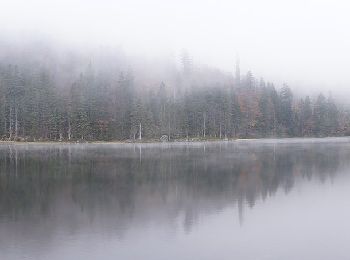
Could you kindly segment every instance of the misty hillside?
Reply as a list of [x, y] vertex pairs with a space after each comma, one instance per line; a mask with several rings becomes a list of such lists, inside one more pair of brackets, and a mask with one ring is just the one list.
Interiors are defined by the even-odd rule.
[[164, 135], [169, 139], [218, 138], [292, 137], [297, 136], [343, 136], [350, 133], [350, 115], [348, 111], [333, 100], [331, 96], [301, 97], [293, 95], [292, 91], [287, 85], [277, 88], [270, 82], [255, 78], [252, 72], [241, 74], [238, 61], [231, 73], [196, 63], [190, 54], [184, 51], [177, 57], [160, 58], [128, 56], [120, 49], [101, 48], [82, 51], [55, 47], [49, 44], [35, 41], [29, 45], [2, 42], [0, 56], [0, 135], [2, 140], [117, 140], [158, 139]]

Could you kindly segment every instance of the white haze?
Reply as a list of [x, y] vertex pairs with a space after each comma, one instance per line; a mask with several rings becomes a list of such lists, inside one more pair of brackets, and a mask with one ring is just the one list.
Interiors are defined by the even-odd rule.
[[347, 89], [350, 84], [348, 73], [350, 66], [350, 36], [349, 32], [350, 20], [348, 13], [350, 5], [347, 1], [323, 0], [247, 0], [243, 1], [165, 0], [97, 0], [0, 0], [0, 39], [8, 35], [20, 35], [27, 38], [31, 35], [42, 35], [54, 42], [67, 44], [79, 48], [102, 46], [120, 47], [133, 55], [142, 55], [150, 58], [164, 56], [176, 58], [182, 49], [187, 49], [196, 62], [217, 67], [227, 72], [233, 72], [237, 53], [240, 57], [242, 73], [251, 70], [258, 77], [262, 76], [279, 84], [286, 82], [294, 89], [310, 94], [317, 90], [330, 91], [336, 96], [346, 93], [350, 93]]

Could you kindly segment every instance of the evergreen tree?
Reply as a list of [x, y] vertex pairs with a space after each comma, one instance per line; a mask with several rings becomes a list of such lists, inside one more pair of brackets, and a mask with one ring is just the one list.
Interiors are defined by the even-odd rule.
[[310, 136], [312, 133], [312, 111], [311, 102], [309, 96], [308, 96], [302, 101], [301, 106], [300, 126], [300, 132], [301, 136]]
[[319, 136], [323, 136], [327, 135], [327, 104], [326, 99], [323, 94], [319, 94], [314, 106], [313, 117], [313, 131], [314, 135]]
[[[245, 78], [241, 81], [238, 63], [235, 81], [239, 78], [240, 84], [228, 84], [196, 78], [198, 72], [191, 70], [191, 80], [181, 72], [176, 75], [181, 80], [169, 81], [159, 81], [154, 85], [135, 80], [133, 71], [120, 72], [117, 80], [90, 64], [79, 76], [71, 73], [67, 84], [48, 67], [44, 66], [22, 68], [15, 65], [0, 64], [0, 139], [55, 140], [119, 140], [145, 138], [159, 139], [162, 135], [168, 135], [170, 140], [176, 139], [242, 137], [289, 136], [333, 136], [350, 134], [350, 111], [344, 106], [339, 106], [331, 96], [326, 99], [321, 93], [313, 103], [309, 97], [293, 103], [293, 93], [286, 84], [278, 92], [273, 84], [262, 80], [257, 85], [252, 73], [248, 72]], [[185, 80], [188, 87], [183, 92], [177, 91], [176, 99], [173, 93]]]
[[327, 107], [326, 126], [326, 132], [328, 136], [337, 134], [337, 133], [339, 126], [339, 121], [338, 123], [339, 117], [339, 112], [334, 100], [333, 99], [331, 95], [330, 94], [327, 100]]
[[287, 85], [284, 85], [281, 90], [280, 95], [280, 110], [281, 122], [285, 128], [286, 133], [290, 135], [293, 135], [294, 122], [293, 121], [293, 111], [292, 109], [293, 95], [290, 89]]
[[91, 119], [91, 111], [87, 100], [84, 82], [85, 83], [83, 74], [82, 76], [81, 74], [79, 80], [72, 85], [71, 92], [71, 107], [70, 116], [69, 120], [71, 125], [71, 132], [72, 138], [77, 139], [91, 139], [91, 127], [89, 117], [89, 115]]

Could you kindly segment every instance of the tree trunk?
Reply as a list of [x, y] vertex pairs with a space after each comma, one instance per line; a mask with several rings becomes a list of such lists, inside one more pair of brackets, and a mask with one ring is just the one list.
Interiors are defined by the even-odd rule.
[[10, 105], [9, 123], [9, 138], [12, 139], [12, 108]]
[[206, 114], [204, 111], [203, 116], [203, 136], [205, 139], [206, 135]]
[[170, 141], [171, 128], [170, 125], [170, 121], [169, 119], [168, 128], [168, 140]]
[[4, 112], [4, 131], [6, 137], [7, 129], [7, 123], [6, 112]]
[[140, 122], [139, 127], [139, 140], [143, 139], [142, 138], [142, 126]]
[[18, 111], [16, 107], [15, 109], [15, 138], [19, 137], [18, 136]]
[[70, 119], [68, 119], [68, 133], [67, 131], [68, 136], [68, 140], [71, 140], [71, 126]]

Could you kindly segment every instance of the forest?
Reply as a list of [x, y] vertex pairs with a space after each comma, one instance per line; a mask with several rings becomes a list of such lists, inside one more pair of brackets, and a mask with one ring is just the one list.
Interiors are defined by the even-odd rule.
[[239, 60], [229, 73], [225, 73], [215, 68], [195, 65], [190, 55], [185, 51], [180, 55], [178, 65], [168, 62], [152, 66], [152, 62], [137, 63], [129, 62], [125, 55], [114, 56], [107, 53], [98, 56], [83, 58], [78, 55], [67, 55], [63, 58], [49, 50], [38, 58], [35, 51], [23, 54], [15, 51], [7, 56], [0, 56], [0, 140], [34, 141], [118, 141], [159, 140], [162, 136], [169, 140], [193, 140], [276, 137], [311, 137], [344, 136], [350, 134], [350, 114], [347, 107], [339, 104], [329, 95], [320, 94], [312, 97], [301, 97], [294, 95], [290, 87], [286, 84], [277, 89], [274, 84], [263, 79], [256, 79], [251, 71], [241, 75]]

